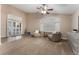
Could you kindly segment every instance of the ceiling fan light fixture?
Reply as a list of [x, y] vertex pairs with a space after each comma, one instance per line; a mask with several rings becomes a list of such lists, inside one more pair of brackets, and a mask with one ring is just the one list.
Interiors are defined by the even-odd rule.
[[43, 5], [37, 8], [38, 9], [39, 9], [41, 14], [49, 14], [49, 11], [52, 11], [54, 9], [48, 9], [48, 5], [44, 4], [41, 4]]
[[42, 14], [46, 14], [46, 11], [41, 11]]
[[44, 10], [47, 10], [47, 6], [44, 6]]

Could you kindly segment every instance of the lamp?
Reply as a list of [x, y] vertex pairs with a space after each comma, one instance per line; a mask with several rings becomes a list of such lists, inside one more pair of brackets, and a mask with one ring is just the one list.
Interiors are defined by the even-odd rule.
[[39, 32], [39, 30], [37, 30], [34, 32], [38, 34]]

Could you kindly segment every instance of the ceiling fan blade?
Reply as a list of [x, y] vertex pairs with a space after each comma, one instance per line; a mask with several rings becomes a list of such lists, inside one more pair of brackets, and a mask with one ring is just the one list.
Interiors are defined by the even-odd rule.
[[37, 9], [44, 9], [41, 7], [37, 7]]
[[48, 11], [52, 11], [54, 9], [47, 9]]
[[48, 12], [46, 12], [46, 14], [51, 14]]

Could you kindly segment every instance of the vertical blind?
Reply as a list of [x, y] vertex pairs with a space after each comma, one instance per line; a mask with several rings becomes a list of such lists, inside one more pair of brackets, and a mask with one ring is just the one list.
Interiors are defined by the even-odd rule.
[[51, 19], [52, 20], [48, 19], [44, 20], [46, 21], [42, 20], [44, 21], [41, 20], [40, 27], [40, 31], [45, 32], [51, 32], [55, 31], [59, 32], [60, 30], [60, 26], [61, 24], [59, 20], [53, 19], [55, 20]]

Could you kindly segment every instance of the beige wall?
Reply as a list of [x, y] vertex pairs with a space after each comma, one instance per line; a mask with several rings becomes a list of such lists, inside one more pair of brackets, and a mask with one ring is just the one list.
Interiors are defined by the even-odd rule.
[[79, 13], [79, 9], [75, 12], [74, 13], [72, 16], [72, 29], [78, 29], [78, 19]]
[[71, 24], [72, 26], [71, 19], [71, 15], [50, 15], [46, 16], [48, 15], [45, 16], [37, 14], [29, 14], [28, 17], [28, 22], [27, 31], [29, 31], [33, 32], [35, 30], [39, 30], [40, 22], [40, 20], [45, 19], [47, 18], [45, 17], [49, 18], [47, 17], [53, 17], [51, 18], [56, 17], [60, 18], [61, 22], [61, 27], [60, 25], [61, 29], [60, 29], [63, 34], [67, 34], [66, 33], [71, 31]]
[[30, 13], [28, 16], [28, 21], [27, 25], [28, 23], [27, 27], [27, 31], [34, 32], [37, 28], [39, 31], [39, 26], [40, 18], [41, 20], [43, 16], [42, 16], [38, 14], [34, 14]]
[[60, 29], [63, 34], [67, 34], [66, 33], [71, 31], [71, 24], [72, 26], [71, 19], [71, 15], [63, 15], [55, 14], [57, 15], [50, 14], [52, 15], [46, 15], [44, 16], [39, 14], [29, 13], [30, 14], [25, 13], [22, 11], [20, 11], [20, 10], [9, 5], [2, 5], [1, 11], [2, 9], [1, 13], [2, 11], [1, 22], [1, 36], [4, 37], [6, 36], [7, 32], [7, 24], [6, 26], [7, 22], [7, 16], [8, 14], [12, 14], [17, 16], [21, 16], [23, 20], [22, 22], [23, 24], [23, 34], [26, 28], [28, 30], [26, 31], [34, 32], [35, 30], [39, 30], [40, 22], [40, 20], [45, 19], [47, 18], [45, 17], [49, 18], [47, 17], [53, 17], [51, 18], [56, 17], [60, 18], [61, 22], [61, 29]]
[[0, 6], [0, 45], [1, 43], [1, 4]]
[[22, 28], [23, 32], [21, 33], [24, 33], [25, 29], [27, 25], [26, 26], [27, 20], [26, 22], [27, 18], [27, 16], [26, 18], [27, 14], [20, 10], [9, 5], [2, 5], [1, 12], [1, 37], [6, 37], [7, 33], [7, 18], [8, 14], [12, 14], [13, 15], [22, 17], [22, 21], [23, 27]]

